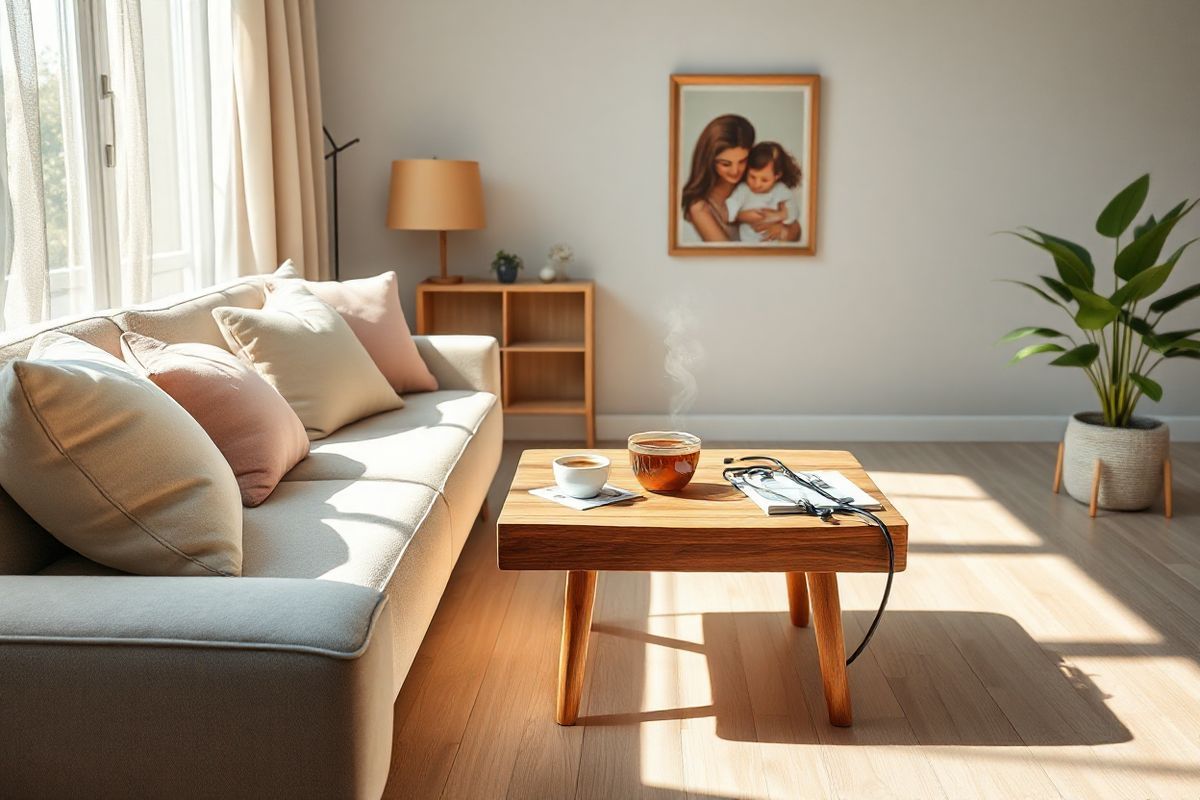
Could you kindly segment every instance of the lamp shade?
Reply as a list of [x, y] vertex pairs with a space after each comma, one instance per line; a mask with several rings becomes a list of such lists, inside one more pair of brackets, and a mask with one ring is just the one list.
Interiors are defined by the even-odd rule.
[[447, 231], [485, 228], [485, 218], [481, 182], [478, 162], [434, 159], [414, 159], [392, 161], [387, 224], [390, 229], [429, 230]]

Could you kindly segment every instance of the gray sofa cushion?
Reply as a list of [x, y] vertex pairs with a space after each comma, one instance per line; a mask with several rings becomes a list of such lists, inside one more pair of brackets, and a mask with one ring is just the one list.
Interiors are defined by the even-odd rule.
[[309, 456], [284, 476], [284, 480], [350, 480], [360, 478], [412, 481], [441, 490], [469, 440], [496, 403], [495, 395], [485, 392], [454, 390], [406, 395], [406, 408], [375, 415], [355, 422], [312, 444]]
[[376, 591], [327, 581], [230, 578], [194, 578], [2, 576], [0, 582], [0, 708], [0, 795], [7, 797], [379, 797], [385, 784], [391, 752], [393, 675], [390, 606]]
[[418, 484], [393, 481], [324, 480], [283, 482], [263, 505], [244, 510], [243, 537], [243, 574], [250, 577], [322, 578], [384, 590], [415, 536], [431, 542], [440, 540], [443, 545], [438, 562], [438, 570], [450, 570], [449, 532], [436, 530], [437, 515], [429, 519], [432, 510], [441, 500], [433, 490]]
[[450, 511], [442, 495], [421, 484], [384, 480], [282, 482], [263, 505], [245, 511], [243, 536], [244, 576], [318, 578], [367, 586], [384, 592], [392, 602], [393, 696], [399, 690], [435, 612], [453, 565]]
[[[398, 692], [438, 605], [457, 553], [452, 534], [450, 510], [441, 494], [420, 484], [382, 480], [340, 481], [285, 481], [260, 507], [245, 509], [243, 527], [243, 576], [249, 578], [316, 578], [376, 589], [388, 597], [394, 610], [390, 616], [393, 668], [392, 695]], [[93, 576], [122, 574], [70, 553], [41, 572], [48, 576]]]

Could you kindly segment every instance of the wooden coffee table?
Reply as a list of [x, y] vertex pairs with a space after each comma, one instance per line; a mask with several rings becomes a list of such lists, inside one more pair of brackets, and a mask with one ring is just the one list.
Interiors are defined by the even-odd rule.
[[[888, 526], [894, 539], [896, 571], [906, 569], [907, 524], [850, 453], [843, 451], [755, 450], [704, 450], [694, 480], [681, 492], [666, 494], [644, 493], [642, 498], [580, 512], [530, 494], [528, 490], [553, 485], [551, 462], [567, 450], [528, 450], [523, 453], [498, 521], [498, 567], [507, 570], [567, 570], [556, 718], [559, 724], [572, 725], [577, 720], [598, 571], [786, 572], [791, 624], [804, 628], [808, 625], [810, 597], [830, 724], [849, 727], [852, 717], [837, 580], [838, 572], [887, 572], [887, 548], [877, 528], [857, 517], [839, 516], [833, 524], [803, 514], [769, 517], [722, 478], [723, 458], [750, 455], [772, 455], [797, 471], [837, 469], [884, 504], [878, 515]], [[612, 460], [611, 484], [634, 491], [642, 491], [630, 469], [626, 450], [597, 450]]]

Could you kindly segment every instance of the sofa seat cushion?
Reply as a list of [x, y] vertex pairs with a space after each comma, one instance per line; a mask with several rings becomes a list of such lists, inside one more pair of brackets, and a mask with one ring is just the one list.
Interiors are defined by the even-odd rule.
[[440, 491], [475, 433], [496, 404], [496, 397], [490, 393], [458, 390], [408, 395], [405, 408], [377, 415], [351, 424], [312, 444], [309, 456], [286, 475], [284, 481], [376, 479], [411, 481]]
[[[243, 511], [243, 574], [251, 577], [325, 578], [381, 590], [438, 498], [432, 490], [416, 484], [392, 481], [294, 481], [281, 484], [263, 505]], [[449, 547], [443, 555], [448, 567]]]
[[435, 491], [419, 484], [382, 480], [284, 481], [262, 506], [245, 510], [243, 574], [250, 577], [318, 578], [366, 586], [386, 593], [391, 604], [394, 678], [393, 695], [399, 690], [439, 603], [453, 565], [450, 515], [445, 500]]

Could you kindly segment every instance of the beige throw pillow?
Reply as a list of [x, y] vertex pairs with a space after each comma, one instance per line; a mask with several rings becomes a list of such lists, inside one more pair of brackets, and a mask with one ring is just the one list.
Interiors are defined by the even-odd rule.
[[146, 575], [240, 575], [242, 560], [242, 513], [239, 489], [230, 467], [199, 424], [172, 399], [119, 360], [92, 345], [57, 331], [39, 336], [27, 360], [11, 361], [0, 373], [0, 483], [30, 516], [60, 541], [93, 561], [119, 570]]
[[[421, 357], [408, 327], [400, 301], [395, 273], [389, 271], [371, 278], [320, 282], [305, 281], [302, 285], [339, 312], [394, 389], [399, 393], [436, 391], [438, 382]], [[290, 258], [273, 273], [271, 286], [279, 285], [279, 279], [301, 279]]]
[[219, 306], [212, 312], [232, 352], [251, 364], [287, 401], [303, 423], [310, 440], [323, 438], [345, 425], [374, 414], [403, 407], [403, 403], [339, 313], [298, 283], [288, 282], [269, 293], [263, 310]]

